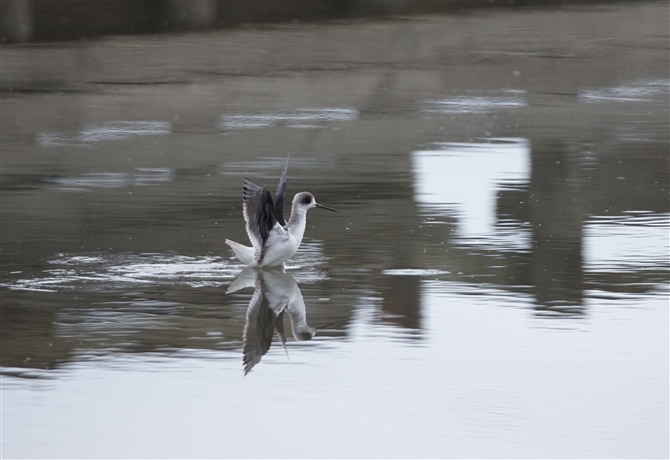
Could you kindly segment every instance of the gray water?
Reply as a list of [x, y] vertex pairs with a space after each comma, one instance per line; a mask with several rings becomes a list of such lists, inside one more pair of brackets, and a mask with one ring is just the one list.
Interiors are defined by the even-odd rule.
[[[49, 457], [668, 457], [668, 295], [669, 291], [668, 8], [663, 1], [609, 6], [491, 12], [188, 34], [100, 39], [94, 42], [3, 47], [2, 148], [2, 457]], [[273, 190], [289, 154], [288, 194], [307, 190], [340, 213], [310, 210], [304, 243], [284, 271], [245, 272], [223, 240], [247, 241], [241, 210], [241, 184], [246, 176]]]

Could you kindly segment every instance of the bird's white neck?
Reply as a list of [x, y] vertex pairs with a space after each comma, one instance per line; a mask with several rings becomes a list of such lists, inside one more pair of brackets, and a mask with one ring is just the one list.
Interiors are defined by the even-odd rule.
[[294, 201], [291, 213], [287, 226], [289, 233], [293, 236], [300, 242], [304, 234], [305, 229], [306, 225], [306, 219], [307, 209], [298, 203]]

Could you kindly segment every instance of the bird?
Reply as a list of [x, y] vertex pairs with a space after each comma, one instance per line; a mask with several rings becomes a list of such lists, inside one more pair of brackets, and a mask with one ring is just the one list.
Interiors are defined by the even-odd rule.
[[305, 231], [307, 211], [315, 207], [335, 212], [340, 212], [335, 209], [317, 203], [315, 198], [310, 192], [300, 192], [294, 196], [290, 218], [286, 221], [283, 214], [284, 200], [287, 188], [286, 177], [289, 159], [287, 156], [286, 164], [273, 198], [269, 191], [259, 184], [245, 177], [243, 184], [243, 213], [246, 224], [246, 230], [253, 247], [246, 246], [226, 238], [225, 243], [229, 245], [237, 257], [248, 267], [255, 268], [281, 266], [296, 253], [301, 243]]

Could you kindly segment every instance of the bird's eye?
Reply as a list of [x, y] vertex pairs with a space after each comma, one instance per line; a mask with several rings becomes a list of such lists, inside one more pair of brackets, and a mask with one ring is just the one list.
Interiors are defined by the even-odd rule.
[[307, 196], [303, 198], [303, 204], [308, 205], [312, 203], [312, 198], [309, 196]]

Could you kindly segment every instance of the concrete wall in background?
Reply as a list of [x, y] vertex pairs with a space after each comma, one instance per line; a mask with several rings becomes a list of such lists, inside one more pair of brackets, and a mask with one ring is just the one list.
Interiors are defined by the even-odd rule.
[[0, 11], [1, 21], [0, 25], [1, 29], [1, 36], [3, 41], [18, 42], [25, 42], [29, 41], [33, 38], [34, 24], [33, 6], [30, 0], [14, 0], [12, 1], [4, 1], [0, 3], [1, 8]]
[[37, 1], [33, 0], [1, 0], [2, 29], [0, 33], [2, 42], [20, 42], [66, 40], [78, 39], [111, 34], [153, 33], [181, 30], [223, 27], [252, 23], [277, 23], [405, 14], [431, 13], [469, 8], [492, 7], [545, 6], [549, 4], [566, 4], [569, 0], [308, 0], [147, 0], [90, 0], [86, 1], [70, 0]]

